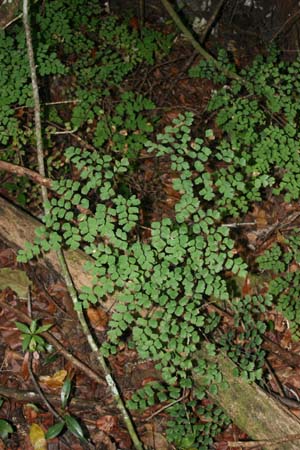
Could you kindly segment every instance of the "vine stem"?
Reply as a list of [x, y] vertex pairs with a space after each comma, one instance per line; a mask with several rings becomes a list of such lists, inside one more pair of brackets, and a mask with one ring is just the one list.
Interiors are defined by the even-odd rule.
[[[83, 332], [88, 342], [91, 349], [95, 354], [99, 364], [103, 372], [110, 391], [122, 416], [134, 446], [135, 450], [143, 450], [143, 446], [135, 430], [134, 425], [123, 401], [117, 386], [111, 374], [110, 368], [100, 350], [90, 331], [89, 327], [84, 314], [81, 309], [79, 299], [62, 250], [58, 250], [57, 255], [62, 271], [63, 276], [70, 296], [73, 302], [74, 307]], [[37, 76], [31, 35], [31, 31], [29, 19], [28, 6], [29, 0], [23, 0], [23, 22], [25, 31], [27, 48], [33, 93], [34, 103], [35, 132], [36, 138], [39, 173], [45, 179], [45, 172], [41, 123], [40, 104]], [[45, 204], [48, 199], [46, 186], [41, 186], [45, 215], [47, 212]]]

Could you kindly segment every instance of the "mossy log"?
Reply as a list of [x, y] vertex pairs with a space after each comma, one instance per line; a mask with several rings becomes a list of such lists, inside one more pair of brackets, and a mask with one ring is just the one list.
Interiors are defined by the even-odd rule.
[[[214, 399], [227, 413], [238, 427], [245, 432], [255, 441], [266, 441], [264, 448], [270, 448], [278, 450], [300, 450], [300, 423], [297, 417], [275, 399], [263, 391], [258, 385], [249, 383], [244, 380], [233, 375], [234, 363], [223, 354], [213, 358], [217, 362], [222, 372], [224, 380], [228, 383], [229, 387], [224, 390], [220, 389]], [[34, 229], [42, 224], [23, 210], [13, 205], [6, 200], [0, 197], [0, 238], [8, 244], [14, 247], [23, 248], [26, 241], [33, 242], [35, 234]], [[82, 251], [71, 251], [66, 253], [66, 259], [75, 284], [78, 289], [91, 283], [91, 276], [83, 270], [84, 262], [88, 259]], [[50, 270], [60, 273], [58, 261], [54, 252], [49, 252], [45, 257], [45, 262]], [[201, 382], [200, 378], [195, 373], [194, 378], [196, 384]], [[199, 358], [204, 357], [200, 353]], [[299, 434], [299, 440], [295, 436]]]

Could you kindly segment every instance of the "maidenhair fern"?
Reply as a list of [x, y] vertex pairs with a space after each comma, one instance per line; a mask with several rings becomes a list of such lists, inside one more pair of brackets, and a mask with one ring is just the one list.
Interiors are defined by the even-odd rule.
[[[221, 177], [218, 182], [223, 191], [224, 196], [221, 202], [222, 209], [226, 210], [228, 204], [233, 214], [238, 215], [240, 211], [246, 211], [250, 202], [261, 200], [260, 187], [272, 188], [273, 194], [277, 195], [283, 193], [286, 201], [297, 200], [300, 194], [300, 179], [299, 174], [300, 158], [298, 148], [299, 136], [299, 115], [300, 105], [295, 94], [300, 84], [300, 77], [299, 73], [300, 59], [298, 58], [293, 62], [284, 62], [279, 60], [279, 54], [275, 49], [271, 49], [269, 56], [264, 58], [260, 55], [254, 61], [251, 66], [239, 72], [247, 84], [247, 89], [239, 82], [234, 80], [229, 82], [215, 93], [209, 103], [208, 111], [216, 111], [216, 122], [223, 132], [223, 137], [216, 145], [216, 156], [218, 160], [227, 162], [228, 166], [221, 169]], [[203, 62], [190, 71], [192, 76], [201, 76], [214, 77], [209, 70], [210, 64]]]
[[[215, 174], [207, 169], [212, 164], [213, 152], [202, 139], [192, 139], [191, 128], [193, 120], [192, 114], [180, 115], [154, 142], [147, 142], [149, 152], [157, 151], [157, 155], [170, 158], [172, 169], [178, 173], [173, 186], [181, 194], [172, 218], [166, 217], [151, 224], [151, 235], [145, 241], [139, 240], [140, 214], [140, 201], [134, 194], [122, 195], [118, 187], [124, 183], [130, 160], [120, 154], [112, 156], [72, 147], [66, 150], [66, 159], [77, 168], [80, 178], [76, 181], [63, 179], [51, 184], [58, 196], [51, 199], [47, 207], [49, 211], [44, 220], [44, 226], [38, 230], [35, 243], [19, 253], [18, 260], [24, 262], [44, 251], [62, 246], [73, 249], [82, 248], [91, 258], [84, 268], [92, 274], [94, 285], [83, 288], [80, 295], [81, 307], [85, 308], [98, 302], [105, 302], [106, 298], [113, 295], [116, 302], [105, 344], [101, 348], [105, 355], [116, 352], [121, 341], [127, 337], [128, 345], [137, 349], [140, 358], [153, 360], [162, 377], [162, 384], [148, 387], [135, 395], [129, 404], [133, 407], [146, 407], [156, 401], [178, 399], [184, 390], [193, 388], [192, 370], [196, 370], [203, 380], [203, 388], [194, 392], [198, 401], [202, 399], [208, 387], [214, 393], [223, 381], [217, 366], [195, 357], [204, 340], [212, 339], [211, 352], [218, 346], [225, 348], [230, 344], [234, 359], [240, 363], [242, 372], [251, 379], [261, 378], [262, 353], [255, 356], [264, 329], [263, 320], [257, 321], [263, 311], [263, 305], [268, 299], [245, 298], [231, 307], [237, 327], [241, 320], [246, 327], [244, 339], [245, 347], [244, 358], [240, 358], [238, 349], [233, 350], [236, 337], [229, 335], [225, 341], [219, 340], [216, 333], [222, 317], [210, 305], [230, 302], [230, 287], [228, 283], [234, 275], [245, 276], [248, 267], [234, 250], [234, 242], [229, 235], [229, 228], [222, 223], [224, 213], [220, 212], [217, 200], [223, 197], [215, 181]], [[251, 313], [251, 304], [258, 305]], [[194, 424], [192, 433], [199, 429]], [[195, 442], [199, 442], [200, 436], [195, 436]]]
[[293, 234], [283, 243], [285, 245], [275, 244], [262, 255], [257, 258], [257, 262], [260, 270], [272, 275], [269, 285], [269, 292], [273, 297], [278, 309], [288, 321], [293, 337], [298, 340], [300, 337], [300, 308], [299, 304], [300, 286], [300, 275], [298, 271], [290, 270], [291, 263], [299, 264], [300, 260], [300, 240], [298, 235]]
[[[299, 295], [300, 278], [296, 272], [287, 270], [291, 262], [300, 262], [299, 237], [293, 235], [282, 245], [277, 244], [258, 259], [260, 270], [274, 272], [268, 293], [243, 296], [240, 291], [232, 295], [232, 284], [247, 273], [247, 266], [238, 254], [226, 223], [231, 218], [247, 212], [253, 203], [262, 199], [266, 193], [284, 194], [287, 201], [298, 197], [300, 186], [298, 140], [298, 101], [291, 87], [299, 84], [298, 62], [278, 64], [274, 51], [266, 61], [259, 57], [250, 68], [241, 72], [247, 81], [247, 89], [235, 80], [219, 90], [210, 102], [209, 109], [216, 112], [216, 120], [224, 135], [218, 142], [212, 130], [207, 130], [202, 138], [192, 135], [193, 117], [191, 113], [181, 114], [153, 140], [145, 142], [145, 136], [136, 138], [136, 124], [146, 133], [153, 130], [144, 117], [140, 116], [141, 109], [151, 109], [152, 105], [143, 98], [127, 94], [106, 122], [98, 122], [94, 136], [94, 143], [101, 146], [112, 139], [118, 151], [114, 154], [71, 147], [65, 153], [68, 162], [76, 168], [79, 180], [62, 179], [51, 185], [57, 195], [50, 200], [43, 227], [38, 230], [35, 243], [19, 253], [19, 260], [24, 262], [42, 252], [63, 247], [74, 249], [81, 248], [91, 257], [85, 268], [93, 277], [93, 285], [82, 288], [79, 308], [84, 308], [113, 296], [116, 301], [106, 341], [101, 348], [104, 355], [116, 353], [121, 342], [125, 340], [130, 347], [135, 348], [142, 359], [151, 359], [161, 374], [161, 380], [145, 386], [134, 394], [128, 405], [133, 408], [144, 408], [157, 402], [178, 401], [169, 412], [175, 416], [169, 435], [179, 448], [209, 448], [212, 439], [206, 433], [216, 433], [227, 420], [221, 411], [215, 412], [203, 399], [208, 389], [214, 396], [223, 380], [218, 366], [198, 356], [203, 343], [208, 341], [211, 355], [221, 348], [237, 363], [236, 373], [252, 381], [260, 379], [265, 355], [261, 348], [262, 338], [266, 328], [265, 313], [275, 299], [295, 334], [299, 333], [300, 315], [297, 299]], [[129, 158], [137, 149], [142, 143], [154, 157], [167, 159], [174, 174], [173, 185], [179, 197], [172, 215], [151, 223], [148, 237], [142, 240], [141, 202], [126, 184], [126, 175], [132, 169]], [[197, 372], [203, 381], [201, 389], [194, 390], [192, 375], [193, 370]], [[178, 403], [183, 393], [193, 389], [193, 402]], [[229, 331], [222, 321], [222, 312], [230, 317], [233, 327]], [[102, 117], [102, 111], [92, 111], [92, 98], [88, 108], [91, 113]], [[126, 133], [133, 139], [126, 142], [123, 138]], [[222, 53], [223, 64], [230, 64]], [[207, 413], [210, 418], [209, 425], [205, 419]], [[126, 132], [121, 131], [125, 120]], [[205, 69], [210, 72], [209, 63]]]
[[[87, 131], [93, 121], [98, 122], [96, 129], [92, 129], [93, 136], [90, 142], [97, 146], [108, 147], [112, 141], [115, 150], [125, 152], [131, 158], [137, 156], [152, 127], [144, 115], [144, 111], [152, 109], [154, 105], [140, 95], [134, 95], [128, 92], [119, 95], [119, 86], [123, 79], [141, 62], [152, 64], [155, 59], [167, 54], [171, 47], [173, 35], [165, 35], [155, 30], [145, 29], [142, 37], [125, 22], [104, 14], [97, 0], [76, 0], [71, 2], [64, 0], [54, 0], [41, 5], [35, 1], [31, 9], [35, 21], [35, 36], [33, 42], [42, 97], [42, 118], [47, 129], [48, 169], [53, 172], [53, 161], [57, 157], [56, 165], [62, 175], [61, 162], [55, 141], [56, 125], [60, 132], [83, 128]], [[0, 129], [1, 159], [20, 164], [20, 156], [24, 157], [24, 148], [32, 144], [32, 129], [26, 125], [31, 119], [33, 112], [32, 90], [28, 65], [24, 29], [19, 20], [0, 33]], [[103, 100], [109, 96], [112, 87], [117, 100], [115, 112], [111, 106], [109, 114], [103, 107]], [[24, 192], [24, 184], [17, 181], [12, 187], [7, 183], [4, 187], [10, 190]], [[55, 98], [48, 98], [55, 91]]]

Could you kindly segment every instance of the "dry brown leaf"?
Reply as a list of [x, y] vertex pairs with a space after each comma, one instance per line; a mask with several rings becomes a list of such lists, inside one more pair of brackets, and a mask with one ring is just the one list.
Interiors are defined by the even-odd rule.
[[24, 357], [21, 370], [22, 376], [25, 381], [28, 380], [29, 376], [29, 369], [28, 364], [29, 358], [29, 354], [27, 351], [25, 355], [24, 356]]
[[28, 403], [24, 405], [23, 406], [22, 411], [23, 409], [23, 415], [27, 422], [28, 423], [33, 423], [36, 419], [38, 416], [38, 410], [36, 406], [32, 404]]
[[255, 217], [256, 223], [258, 228], [263, 228], [267, 226], [268, 224], [266, 212], [264, 209], [260, 208], [256, 205], [255, 205], [253, 209], [253, 216]]
[[39, 379], [40, 383], [45, 387], [49, 388], [50, 389], [54, 389], [61, 388], [67, 375], [68, 374], [66, 370], [61, 370], [53, 374], [52, 376], [40, 376]]
[[87, 313], [88, 317], [93, 328], [99, 331], [105, 331], [107, 327], [108, 321], [108, 315], [103, 309], [99, 308], [90, 307], [89, 309], [88, 307]]
[[162, 450], [168, 450], [169, 446], [167, 441], [165, 437], [160, 433], [156, 432], [154, 427], [150, 424], [146, 424], [145, 427], [146, 428], [146, 432], [141, 435], [141, 439], [143, 443], [146, 447]]
[[98, 428], [106, 433], [110, 434], [113, 428], [116, 427], [117, 427], [118, 422], [118, 418], [115, 416], [110, 415], [106, 415], [104, 416], [103, 416], [96, 421], [96, 424], [97, 428]]
[[110, 438], [107, 434], [100, 430], [93, 434], [93, 439], [96, 444], [101, 444], [101, 450], [105, 445], [105, 450], [115, 450], [117, 449], [116, 445], [112, 442]]
[[120, 428], [117, 416], [106, 415], [99, 418], [96, 422], [97, 427], [102, 431], [113, 437], [113, 439], [117, 442], [119, 447], [123, 449], [131, 449], [132, 447], [131, 440], [127, 432], [126, 432]]
[[156, 382], [158, 381], [157, 377], [151, 376], [144, 378], [142, 382], [142, 386], [144, 386], [148, 384], [149, 383]]

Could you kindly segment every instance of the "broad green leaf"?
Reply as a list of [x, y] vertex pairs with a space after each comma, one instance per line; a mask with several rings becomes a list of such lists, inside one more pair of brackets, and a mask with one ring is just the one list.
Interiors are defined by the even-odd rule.
[[1, 439], [5, 440], [8, 436], [9, 434], [13, 433], [13, 429], [9, 422], [3, 419], [0, 419], [0, 435]]
[[25, 324], [21, 323], [17, 321], [15, 323], [17, 328], [23, 333], [27, 334], [31, 334], [31, 331], [29, 327]]
[[50, 439], [52, 439], [58, 436], [62, 431], [65, 425], [65, 422], [58, 422], [50, 427], [47, 432], [45, 436], [47, 440]]
[[70, 394], [71, 390], [71, 381], [69, 377], [68, 376], [65, 380], [61, 390], [61, 404], [63, 409], [65, 408], [69, 399]]
[[44, 324], [46, 325], [39, 326], [36, 331], [37, 334], [45, 332], [49, 330], [53, 325], [54, 324]]
[[73, 416], [69, 415], [65, 415], [64, 417], [66, 425], [69, 431], [81, 440], [86, 442], [86, 437], [85, 439], [84, 434], [82, 428], [79, 423]]

